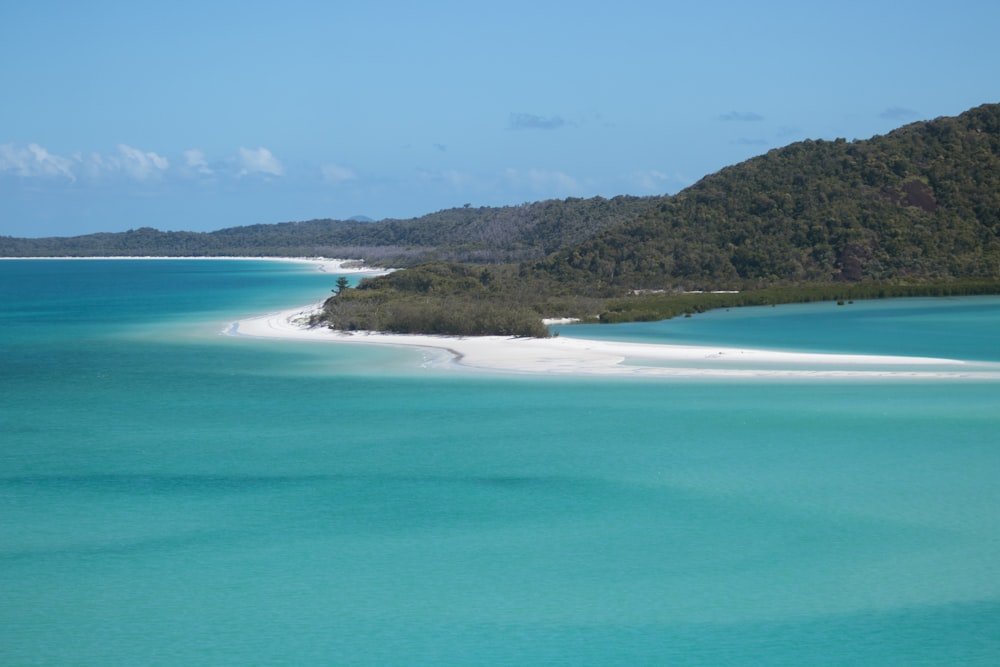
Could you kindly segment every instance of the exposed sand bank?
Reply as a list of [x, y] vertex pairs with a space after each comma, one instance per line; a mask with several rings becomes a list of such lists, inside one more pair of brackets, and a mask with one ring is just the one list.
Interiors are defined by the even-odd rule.
[[322, 341], [340, 344], [374, 344], [419, 348], [436, 352], [425, 365], [445, 365], [509, 373], [638, 377], [660, 377], [889, 378], [955, 378], [1000, 379], [1000, 366], [988, 364], [972, 364], [956, 360], [891, 356], [822, 354], [701, 346], [646, 344], [578, 339], [566, 336], [547, 339], [499, 337], [457, 337], [333, 331], [324, 327], [309, 328], [304, 323], [317, 307], [312, 305], [233, 322], [226, 330], [227, 334], [265, 338]]

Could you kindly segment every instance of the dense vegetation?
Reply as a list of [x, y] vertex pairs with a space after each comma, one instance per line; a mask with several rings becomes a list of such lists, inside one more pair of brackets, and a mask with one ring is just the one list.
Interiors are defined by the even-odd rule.
[[618, 289], [744, 289], [829, 282], [943, 280], [1000, 275], [1000, 105], [986, 105], [959, 116], [910, 125], [887, 135], [864, 141], [802, 141], [716, 173], [622, 225], [600, 232], [577, 246], [565, 248], [535, 265], [537, 271], [608, 294]]
[[789, 287], [778, 286], [741, 292], [710, 292], [645, 294], [605, 300], [598, 320], [605, 323], [654, 321], [703, 312], [711, 309], [750, 306], [764, 306], [791, 303], [804, 303], [824, 301], [835, 301], [840, 305], [850, 304], [853, 300], [926, 296], [937, 297], [1000, 294], [1000, 279], [970, 279], [944, 282], [891, 283], [867, 282], [813, 285]]
[[450, 263], [430, 263], [408, 270], [400, 271], [363, 281], [356, 289], [342, 289], [326, 302], [322, 315], [314, 321], [341, 330], [376, 330], [389, 332], [464, 335], [497, 335], [547, 337], [549, 332], [542, 323], [538, 312], [525, 305], [512, 286], [520, 283], [510, 282], [509, 267], [490, 268]]
[[672, 197], [627, 197], [555, 200], [502, 208], [455, 208], [414, 219], [371, 222], [323, 220], [232, 228], [209, 233], [163, 232], [146, 228], [119, 234], [99, 234], [68, 239], [0, 239], [0, 255], [160, 255], [331, 256], [363, 258], [372, 264], [412, 267], [341, 292], [327, 302], [325, 320], [334, 327], [434, 333], [544, 335], [539, 316], [571, 316], [612, 321], [662, 318], [712, 307], [821, 299], [844, 299], [942, 293], [1000, 292], [1000, 105], [990, 103], [955, 117], [911, 124], [886, 135], [862, 141], [802, 141], [719, 171]]

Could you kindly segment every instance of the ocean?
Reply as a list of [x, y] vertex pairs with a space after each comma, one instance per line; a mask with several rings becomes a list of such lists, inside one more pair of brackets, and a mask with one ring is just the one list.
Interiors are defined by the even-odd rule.
[[[553, 377], [472, 372], [425, 364], [420, 350], [259, 339], [221, 335], [235, 319], [322, 301], [338, 276], [307, 264], [242, 260], [0, 260], [0, 664], [7, 665], [919, 665], [1000, 664], [1000, 382], [963, 379], [823, 380]], [[717, 311], [657, 324], [559, 327], [559, 335], [849, 353], [904, 354], [1000, 363], [1000, 296], [794, 305]]]

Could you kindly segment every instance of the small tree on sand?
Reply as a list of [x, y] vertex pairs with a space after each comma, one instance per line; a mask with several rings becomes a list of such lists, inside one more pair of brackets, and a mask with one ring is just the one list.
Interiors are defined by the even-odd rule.
[[347, 278], [343, 276], [337, 278], [335, 283], [335, 287], [332, 291], [337, 295], [338, 295], [342, 292], [349, 287], [349, 282]]

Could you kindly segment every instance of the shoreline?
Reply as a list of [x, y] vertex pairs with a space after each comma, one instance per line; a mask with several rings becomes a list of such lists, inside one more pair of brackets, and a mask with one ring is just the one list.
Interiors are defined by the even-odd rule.
[[248, 260], [271, 261], [306, 262], [321, 261], [334, 261], [347, 262], [359, 260], [338, 259], [321, 257], [279, 257], [269, 256], [265, 257], [247, 256], [179, 256], [145, 255], [138, 256], [124, 255], [117, 255], [113, 256], [0, 256], [0, 260]]
[[317, 265], [318, 270], [323, 272], [343, 274], [355, 274], [382, 275], [396, 270], [390, 268], [370, 266], [345, 266], [345, 264], [356, 264], [361, 260], [352, 259], [317, 257], [276, 257], [230, 256], [76, 256], [54, 257], [49, 256], [27, 257], [0, 257], [0, 261], [37, 260], [55, 261], [136, 260], [146, 260], [159, 261], [172, 260], [195, 261], [256, 261], [307, 264]]
[[452, 368], [506, 374], [535, 375], [558, 375], [570, 377], [750, 378], [895, 379], [912, 378], [935, 379], [1000, 379], [1000, 365], [921, 357], [814, 353], [707, 346], [639, 343], [594, 340], [561, 336], [547, 339], [494, 336], [462, 337], [366, 332], [341, 332], [322, 327], [309, 327], [304, 323], [319, 305], [310, 305], [231, 322], [223, 332], [227, 335], [267, 339], [322, 342], [344, 345], [385, 345], [433, 352], [423, 363], [424, 368]]
[[299, 263], [333, 262], [344, 263], [361, 261], [341, 258], [313, 257], [281, 257], [269, 256], [265, 257], [249, 256], [178, 256], [144, 255], [139, 256], [125, 255], [116, 255], [112, 256], [0, 256], [0, 260], [139, 260], [244, 260]]

